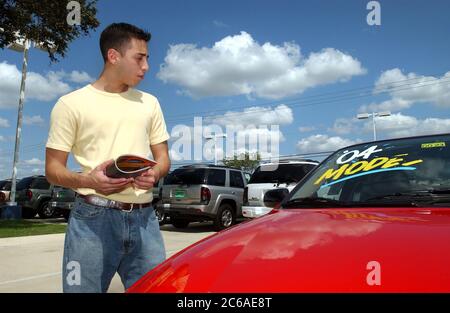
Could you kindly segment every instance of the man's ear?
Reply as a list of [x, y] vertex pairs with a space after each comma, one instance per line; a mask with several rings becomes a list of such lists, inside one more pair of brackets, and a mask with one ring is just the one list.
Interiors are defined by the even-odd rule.
[[114, 65], [115, 64], [120, 60], [121, 56], [120, 52], [112, 48], [110, 48], [107, 53], [108, 61], [112, 64]]

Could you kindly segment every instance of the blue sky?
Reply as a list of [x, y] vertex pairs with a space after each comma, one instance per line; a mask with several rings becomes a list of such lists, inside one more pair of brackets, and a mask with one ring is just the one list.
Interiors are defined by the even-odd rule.
[[[245, 127], [245, 134], [272, 135], [280, 139], [279, 154], [284, 155], [334, 150], [345, 145], [373, 139], [371, 121], [354, 119], [358, 113], [390, 110], [392, 115], [377, 119], [377, 138], [389, 138], [450, 131], [450, 8], [449, 1], [381, 1], [381, 25], [370, 26], [367, 22], [367, 1], [265, 1], [257, 0], [235, 1], [204, 0], [180, 1], [98, 0], [99, 28], [88, 37], [81, 37], [71, 43], [66, 57], [56, 64], [50, 64], [46, 54], [37, 50], [30, 51], [19, 169], [19, 177], [43, 173], [49, 117], [53, 105], [61, 95], [85, 85], [98, 77], [103, 65], [98, 46], [100, 32], [111, 22], [129, 22], [150, 31], [153, 37], [149, 45], [151, 69], [138, 89], [154, 94], [160, 101], [170, 134], [178, 126], [193, 127], [194, 117], [203, 117], [203, 124], [213, 123], [225, 131], [227, 125], [234, 124]], [[11, 177], [22, 54], [9, 50], [0, 50], [0, 178]], [[180, 160], [180, 150], [171, 152], [174, 164], [186, 163], [193, 160]], [[261, 130], [262, 125], [278, 125], [279, 131]], [[206, 149], [205, 158], [211, 159], [214, 153]], [[174, 135], [170, 142], [171, 147], [176, 140], [183, 140]], [[76, 165], [71, 159], [70, 168], [77, 169]], [[192, 144], [184, 137], [183, 144]]]

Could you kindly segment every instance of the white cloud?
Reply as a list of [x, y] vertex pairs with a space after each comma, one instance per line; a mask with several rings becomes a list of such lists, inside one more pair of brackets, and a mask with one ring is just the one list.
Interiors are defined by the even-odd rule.
[[45, 162], [37, 158], [33, 158], [29, 160], [25, 160], [23, 163], [26, 165], [44, 165], [45, 163]]
[[[416, 117], [404, 115], [399, 113], [390, 116], [377, 119], [376, 128], [377, 132], [384, 133], [386, 138], [410, 137], [408, 136], [437, 134], [450, 132], [450, 119], [431, 118], [417, 119]], [[363, 128], [367, 131], [372, 131], [371, 124], [367, 123]]]
[[266, 107], [252, 107], [244, 109], [244, 111], [230, 111], [219, 117], [213, 117], [211, 122], [221, 125], [241, 125], [245, 126], [250, 125], [285, 125], [293, 123], [293, 114], [292, 109], [285, 105], [281, 104], [274, 108]]
[[5, 137], [0, 135], [0, 142], [5, 142], [6, 140], [6, 138]]
[[[393, 138], [435, 134], [450, 132], [450, 119], [434, 118], [429, 118], [419, 119], [413, 116], [404, 115], [401, 113], [395, 113], [390, 116], [380, 117], [376, 117], [376, 131], [379, 138]], [[373, 130], [373, 123], [371, 118], [364, 120], [360, 120], [353, 118], [338, 118], [330, 130], [337, 134], [353, 134], [368, 133], [372, 134]]]
[[224, 128], [217, 124], [204, 125], [198, 130], [200, 134], [194, 135], [194, 128], [184, 125], [176, 125], [171, 132], [171, 138], [169, 142], [171, 159], [175, 161], [190, 160], [195, 160], [200, 161], [201, 157], [208, 160], [213, 160], [214, 156], [213, 152], [215, 148], [214, 140], [207, 140], [206, 137], [221, 134], [226, 134], [226, 138], [219, 137], [216, 139], [219, 159], [221, 159], [224, 154], [228, 157], [248, 151], [253, 152], [257, 150], [261, 151], [261, 156], [266, 157], [277, 156], [279, 153], [279, 143], [286, 140], [283, 134], [276, 125], [267, 127], [251, 125], [227, 125]]
[[35, 175], [42, 174], [44, 173], [44, 169], [42, 168], [34, 168], [30, 171]]
[[408, 108], [417, 103], [429, 103], [439, 107], [450, 108], [450, 71], [446, 73], [441, 77], [425, 76], [413, 73], [403, 74], [400, 69], [394, 68], [382, 73], [375, 84], [374, 93], [378, 93], [387, 92], [392, 98], [379, 104], [375, 103], [363, 105], [359, 111], [377, 111], [382, 110], [399, 111]]
[[300, 140], [297, 144], [297, 148], [300, 153], [308, 153], [323, 152], [334, 151], [343, 147], [355, 144], [359, 142], [359, 140], [353, 140], [342, 138], [338, 136], [329, 137], [328, 135], [320, 134], [316, 134]]
[[23, 123], [26, 125], [37, 125], [41, 126], [44, 125], [45, 122], [43, 118], [39, 115], [34, 115], [36, 116], [24, 116], [23, 119]]
[[9, 126], [9, 121], [0, 117], [0, 127], [9, 127], [10, 125]]
[[413, 103], [413, 101], [407, 100], [400, 98], [393, 98], [388, 100], [387, 100], [380, 103], [373, 103], [365, 105], [363, 105], [357, 110], [360, 112], [368, 112], [366, 113], [375, 112], [388, 111], [393, 112], [398, 111], [409, 108]]
[[[74, 71], [67, 73], [63, 71], [55, 72], [50, 71], [45, 76], [35, 72], [28, 72], [25, 87], [25, 97], [26, 101], [32, 100], [49, 101], [57, 99], [58, 97], [71, 91], [72, 89], [64, 80], [77, 83], [88, 82], [94, 80], [85, 72]], [[0, 108], [12, 108], [18, 106], [21, 77], [21, 73], [15, 64], [9, 64], [5, 61], [0, 63]]]
[[192, 44], [178, 44], [170, 46], [169, 50], [157, 76], [163, 81], [177, 84], [181, 86], [185, 94], [195, 97], [245, 95], [253, 95], [264, 98], [270, 98], [274, 99], [302, 93], [306, 89], [326, 84], [349, 80], [352, 76], [364, 74], [366, 71], [358, 60], [347, 54], [332, 48], [327, 48], [311, 54], [306, 58], [301, 55], [299, 46], [292, 42], [285, 42], [282, 46], [274, 45], [269, 42], [262, 44], [257, 43], [247, 32], [242, 32], [238, 35], [225, 37], [210, 48], [206, 47], [199, 48]]
[[66, 74], [67, 79], [72, 82], [77, 83], [89, 83], [94, 81], [95, 79], [91, 77], [88, 73], [84, 72], [77, 71], [75, 70], [70, 73]]

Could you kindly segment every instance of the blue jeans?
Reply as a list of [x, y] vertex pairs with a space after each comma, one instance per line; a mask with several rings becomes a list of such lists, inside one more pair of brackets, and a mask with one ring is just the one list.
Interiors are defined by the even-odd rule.
[[117, 271], [126, 289], [127, 289], [146, 273], [166, 259], [165, 249], [157, 218], [152, 207], [137, 209], [127, 212], [88, 204], [77, 197], [68, 225], [65, 239], [63, 263], [63, 292], [106, 292], [114, 275]]

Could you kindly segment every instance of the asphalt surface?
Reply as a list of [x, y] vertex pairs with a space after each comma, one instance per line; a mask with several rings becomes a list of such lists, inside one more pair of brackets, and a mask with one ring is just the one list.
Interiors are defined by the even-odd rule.
[[[29, 292], [30, 293], [57, 293], [62, 292], [62, 281], [61, 274], [63, 250], [64, 238], [65, 234], [55, 234], [53, 235], [30, 236], [22, 237], [4, 238], [0, 239], [0, 293], [10, 292], [15, 293]], [[161, 226], [161, 230], [165, 243], [167, 258], [195, 242], [214, 233], [213, 228], [211, 223], [191, 223], [188, 228], [180, 230], [175, 228], [169, 224]], [[113, 279], [108, 292], [123, 292], [124, 288], [117, 274]]]

